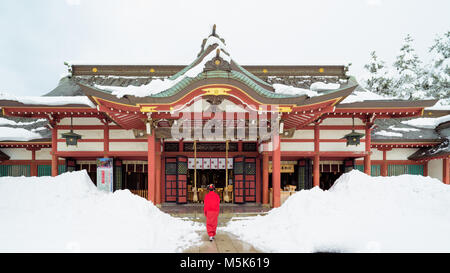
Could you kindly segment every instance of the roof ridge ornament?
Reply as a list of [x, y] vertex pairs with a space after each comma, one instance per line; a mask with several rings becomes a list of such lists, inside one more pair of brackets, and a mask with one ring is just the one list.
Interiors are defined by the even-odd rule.
[[[216, 32], [216, 24], [214, 24], [212, 28], [212, 32], [208, 37], [208, 38], [212, 36], [218, 38], [224, 45], [225, 43], [225, 39], [221, 38]], [[198, 57], [203, 53], [205, 49], [205, 46], [207, 39], [206, 37], [202, 42], [201, 49], [197, 56]]]

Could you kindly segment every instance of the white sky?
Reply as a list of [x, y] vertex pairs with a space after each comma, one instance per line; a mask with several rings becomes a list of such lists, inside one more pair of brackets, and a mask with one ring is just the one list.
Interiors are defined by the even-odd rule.
[[213, 24], [217, 24], [217, 33], [225, 40], [234, 60], [242, 65], [257, 64], [352, 64], [349, 75], [360, 76], [372, 50], [376, 50], [379, 56], [389, 64], [393, 62], [405, 36], [410, 33], [415, 40], [415, 47], [420, 57], [426, 62], [428, 49], [437, 35], [450, 30], [450, 0], [340, 0], [293, 1], [281, 0], [229, 0], [225, 1], [205, 0], [169, 0], [155, 1], [131, 0], [0, 0], [0, 91], [16, 95], [42, 95], [55, 88], [62, 74], [66, 72], [64, 61], [95, 63], [187, 64], [194, 60], [199, 51], [202, 40], [209, 35]]

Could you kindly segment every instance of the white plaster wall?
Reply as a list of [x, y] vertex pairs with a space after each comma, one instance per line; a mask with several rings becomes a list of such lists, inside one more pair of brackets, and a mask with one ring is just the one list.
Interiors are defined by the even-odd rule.
[[314, 151], [314, 143], [312, 142], [282, 142], [281, 145], [281, 151]]
[[296, 130], [292, 138], [295, 139], [314, 139], [314, 130]]
[[[102, 130], [73, 130], [73, 132], [82, 136], [82, 139], [104, 139], [104, 131]], [[62, 134], [70, 132], [70, 130], [58, 130], [58, 139], [62, 139]]]
[[109, 138], [112, 139], [135, 139], [135, 137], [133, 131], [134, 130], [117, 130], [113, 129], [115, 130], [109, 130]]
[[441, 182], [443, 179], [443, 160], [441, 159], [437, 159], [433, 160], [430, 160], [428, 163], [428, 175], [433, 178], [439, 179]]
[[104, 145], [103, 147], [103, 142], [78, 142], [78, 146], [69, 145], [69, 146], [64, 142], [58, 142], [58, 145], [57, 150], [60, 151], [103, 151]]
[[24, 148], [2, 148], [1, 151], [8, 155], [10, 158], [10, 160], [31, 160], [32, 158], [32, 152], [27, 150]]
[[377, 148], [372, 148], [371, 160], [383, 160], [383, 152], [376, 149]]
[[386, 159], [389, 160], [407, 160], [410, 155], [411, 155], [419, 149], [413, 148], [399, 148], [397, 149], [392, 149], [391, 151], [387, 151], [386, 154]]
[[[105, 125], [97, 118], [73, 118], [73, 125]], [[60, 125], [71, 125], [71, 119], [69, 118], [64, 118], [57, 124]]]
[[36, 160], [51, 160], [51, 156], [50, 151], [51, 153], [51, 148], [43, 148], [40, 150], [36, 151]]
[[364, 143], [361, 143], [361, 144], [357, 146], [353, 145], [346, 146], [346, 142], [320, 142], [320, 151], [365, 151], [365, 147]]
[[[320, 139], [340, 139], [344, 137], [347, 134], [351, 132], [351, 130], [320, 130]], [[365, 131], [363, 130], [355, 130], [355, 132], [365, 134]], [[362, 139], [364, 139], [363, 137]]]
[[[328, 118], [324, 120], [321, 124], [322, 125], [353, 125], [351, 116], [348, 118]], [[364, 124], [359, 118], [355, 118], [354, 121], [354, 125], [364, 125]]]
[[147, 151], [148, 147], [148, 143], [146, 142], [110, 142], [109, 145], [109, 150], [112, 151]]

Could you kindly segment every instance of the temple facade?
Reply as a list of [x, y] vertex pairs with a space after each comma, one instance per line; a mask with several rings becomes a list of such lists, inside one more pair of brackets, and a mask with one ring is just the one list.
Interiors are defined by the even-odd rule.
[[[446, 184], [450, 183], [450, 151], [448, 138], [450, 134], [450, 110], [432, 110], [436, 100], [407, 101], [382, 98], [361, 87], [353, 77], [347, 75], [347, 66], [241, 66], [234, 61], [223, 39], [214, 31], [203, 41], [200, 52], [190, 65], [120, 65], [68, 64], [68, 73], [54, 90], [41, 97], [0, 97], [1, 116], [0, 121], [0, 176], [54, 176], [67, 171], [86, 170], [94, 183], [98, 184], [96, 158], [113, 158], [113, 190], [127, 189], [157, 204], [170, 203], [184, 204], [202, 202], [206, 185], [214, 183], [222, 201], [237, 204], [254, 203], [277, 207], [293, 192], [318, 186], [327, 191], [342, 173], [356, 169], [375, 176], [414, 174], [434, 177]], [[423, 127], [417, 118], [435, 120], [434, 126]]]

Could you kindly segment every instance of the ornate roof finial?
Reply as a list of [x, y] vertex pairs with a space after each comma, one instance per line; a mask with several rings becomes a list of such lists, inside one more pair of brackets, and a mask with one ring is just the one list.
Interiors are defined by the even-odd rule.
[[217, 37], [216, 32], [216, 24], [214, 24], [213, 27], [211, 36], [213, 36]]

